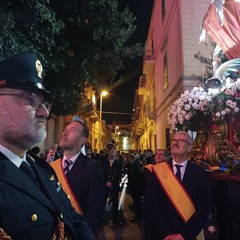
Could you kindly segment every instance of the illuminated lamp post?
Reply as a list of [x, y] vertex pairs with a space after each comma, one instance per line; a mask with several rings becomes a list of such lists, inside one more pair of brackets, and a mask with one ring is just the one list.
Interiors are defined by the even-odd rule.
[[102, 98], [108, 94], [109, 93], [105, 90], [103, 90], [100, 95], [100, 123], [99, 121], [100, 125], [100, 142], [102, 142]]

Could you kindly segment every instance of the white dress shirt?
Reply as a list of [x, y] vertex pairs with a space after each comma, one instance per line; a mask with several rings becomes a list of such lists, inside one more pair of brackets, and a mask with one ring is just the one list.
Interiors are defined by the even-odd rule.
[[183, 179], [186, 168], [188, 161], [188, 160], [183, 161], [185, 162], [179, 163], [178, 163], [173, 160], [172, 161], [174, 174], [176, 175], [177, 169], [175, 165], [177, 165], [175, 164], [179, 165], [183, 166], [180, 168], [181, 174], [181, 181]]

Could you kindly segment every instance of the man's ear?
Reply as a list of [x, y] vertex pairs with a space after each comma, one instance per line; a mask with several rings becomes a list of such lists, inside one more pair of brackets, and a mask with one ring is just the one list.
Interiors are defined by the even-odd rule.
[[188, 147], [188, 152], [190, 153], [192, 151], [193, 147], [194, 146], [190, 145]]
[[79, 141], [79, 142], [81, 146], [85, 144], [87, 142], [87, 138], [82, 136], [81, 137]]

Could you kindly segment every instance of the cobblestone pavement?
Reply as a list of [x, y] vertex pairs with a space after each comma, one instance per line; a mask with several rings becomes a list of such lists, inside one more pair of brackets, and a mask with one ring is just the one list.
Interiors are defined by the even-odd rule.
[[[144, 222], [132, 222], [128, 220], [133, 216], [133, 214], [129, 207], [131, 204], [131, 199], [130, 197], [127, 193], [126, 196], [123, 207], [123, 211], [120, 215], [120, 219], [122, 219], [124, 223], [123, 225], [113, 225], [111, 220], [108, 221], [108, 223], [104, 224], [103, 228], [99, 231], [98, 240], [144, 240], [143, 223]], [[218, 234], [210, 234], [205, 228], [205, 240], [218, 240]]]
[[133, 215], [132, 211], [128, 208], [131, 203], [131, 199], [129, 195], [127, 194], [124, 202], [123, 211], [121, 215], [123, 216], [119, 218], [122, 219], [124, 224], [122, 225], [113, 225], [111, 221], [108, 222], [108, 224], [104, 224], [104, 226], [102, 230], [100, 230], [98, 237], [99, 240], [143, 240], [143, 222], [130, 222], [129, 220]]

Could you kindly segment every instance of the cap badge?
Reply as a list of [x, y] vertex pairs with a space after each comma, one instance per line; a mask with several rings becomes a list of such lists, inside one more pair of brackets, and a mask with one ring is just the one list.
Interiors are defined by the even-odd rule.
[[38, 77], [42, 79], [42, 76], [43, 68], [41, 63], [38, 59], [36, 62], [36, 68], [38, 75]]

